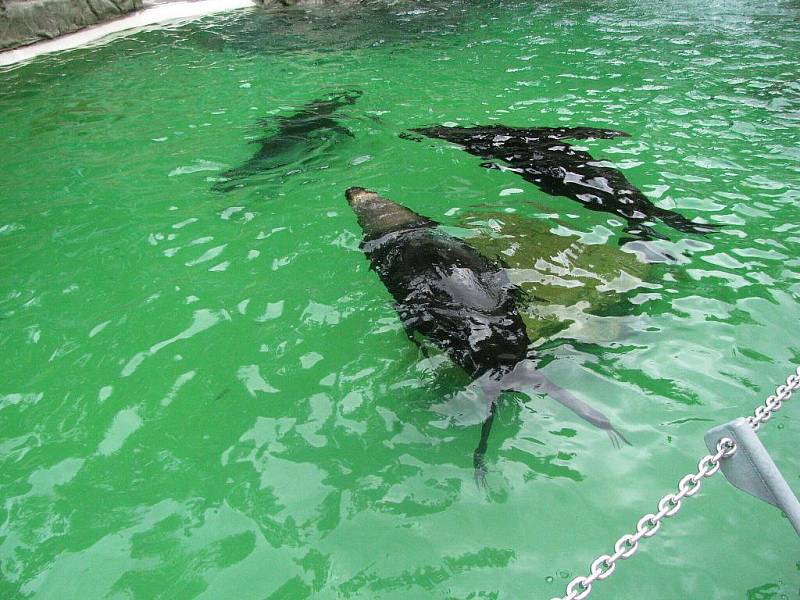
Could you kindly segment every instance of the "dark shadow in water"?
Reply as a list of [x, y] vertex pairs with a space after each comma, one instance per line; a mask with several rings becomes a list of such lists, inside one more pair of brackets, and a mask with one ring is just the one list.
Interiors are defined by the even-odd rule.
[[[516, 173], [549, 195], [567, 197], [580, 203], [590, 210], [605, 212], [622, 217], [627, 223], [625, 231], [641, 240], [666, 239], [648, 224], [657, 218], [674, 229], [687, 233], [704, 234], [717, 230], [718, 225], [697, 223], [676, 212], [657, 207], [618, 170], [605, 165], [586, 152], [575, 149], [563, 139], [609, 139], [629, 135], [618, 131], [589, 128], [518, 128], [498, 126], [448, 127], [438, 126], [411, 130], [429, 137], [441, 139], [457, 144], [469, 153], [484, 159], [503, 161], [507, 166], [488, 161], [480, 166]], [[623, 238], [620, 244], [631, 240]]]
[[259, 123], [262, 128], [272, 131], [251, 142], [260, 146], [258, 151], [241, 166], [228, 170], [220, 175], [223, 179], [214, 184], [213, 189], [217, 191], [226, 192], [245, 186], [248, 179], [255, 175], [287, 167], [298, 168], [315, 156], [314, 151], [336, 141], [343, 136], [353, 137], [352, 132], [339, 123], [337, 112], [340, 108], [354, 104], [362, 93], [359, 89], [335, 92], [306, 104], [297, 112], [287, 117], [278, 117], [271, 119], [264, 119]]

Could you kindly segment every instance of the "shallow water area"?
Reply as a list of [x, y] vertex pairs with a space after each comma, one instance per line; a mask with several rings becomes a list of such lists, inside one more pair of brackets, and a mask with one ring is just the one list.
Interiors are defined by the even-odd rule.
[[[430, 2], [305, 11], [235, 11], [46, 57], [0, 72], [0, 439], [0, 598], [550, 598], [558, 595], [697, 464], [707, 428], [750, 413], [799, 362], [800, 139], [800, 8], [796, 2], [661, 3], [621, 0], [596, 3]], [[526, 290], [528, 319], [542, 321], [534, 342], [542, 373], [607, 415], [632, 444], [615, 449], [605, 435], [547, 397], [508, 394], [501, 399], [488, 450], [488, 492], [474, 486], [472, 465], [482, 409], [459, 394], [469, 380], [440, 354], [427, 358], [406, 338], [387, 292], [359, 249], [361, 231], [343, 193], [354, 185], [370, 188], [430, 218], [508, 264]], [[608, 580], [598, 583], [591, 598], [797, 598], [800, 594], [797, 536], [779, 512], [736, 491], [717, 476]], [[563, 197], [549, 196], [512, 173], [480, 168], [481, 160], [447, 143], [402, 139], [401, 132], [432, 124], [591, 127], [622, 129], [630, 138], [570, 142], [614, 166], [658, 205], [722, 227], [710, 236], [686, 234], [655, 224], [667, 240], [619, 246], [624, 224]], [[358, 100], [335, 111], [340, 132], [291, 149], [275, 165], [220, 192], [220, 176], [252, 159], [260, 138], [309, 103], [341, 90], [362, 90]], [[800, 432], [800, 408], [792, 401], [764, 427], [762, 437], [792, 486], [800, 492], [800, 459], [791, 444]]]

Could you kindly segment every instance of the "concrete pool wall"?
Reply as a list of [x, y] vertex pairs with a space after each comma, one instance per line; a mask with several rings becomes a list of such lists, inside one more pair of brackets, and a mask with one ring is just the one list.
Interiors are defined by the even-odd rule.
[[[240, 0], [75, 0], [0, 0], [0, 51], [28, 46], [84, 30], [99, 24], [114, 21], [119, 24], [110, 26], [108, 30], [119, 31], [135, 27], [141, 19], [152, 25], [154, 18], [162, 19], [183, 18], [187, 15], [205, 14], [222, 10], [239, 8], [244, 3]], [[310, 6], [329, 4], [349, 3], [353, 0], [249, 0], [244, 4], [276, 5], [293, 6], [297, 5]], [[137, 21], [135, 13], [143, 10], [148, 14]], [[8, 58], [0, 64], [10, 64]]]
[[[43, 54], [85, 46], [97, 42], [101, 43], [155, 24], [170, 22], [179, 22], [200, 17], [211, 13], [255, 6], [253, 0], [195, 0], [184, 1], [152, 3], [144, 2], [144, 9], [109, 21], [91, 26], [51, 39], [43, 39], [34, 43], [0, 51], [0, 67], [24, 62]], [[4, 20], [4, 14], [0, 11], [0, 38], [8, 28], [8, 24]], [[125, 2], [138, 2], [142, 0], [115, 0], [121, 4]], [[63, 0], [53, 0], [58, 3]]]
[[50, 39], [82, 29], [88, 26], [115, 18], [142, 8], [144, 0], [9, 0], [0, 4], [0, 48], [11, 48], [27, 45], [45, 39]]

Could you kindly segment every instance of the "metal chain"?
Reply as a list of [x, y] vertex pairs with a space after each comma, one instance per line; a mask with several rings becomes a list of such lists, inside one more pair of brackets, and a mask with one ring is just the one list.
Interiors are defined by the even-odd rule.
[[776, 412], [781, 408], [783, 403], [791, 397], [793, 392], [800, 389], [800, 366], [798, 366], [795, 372], [786, 379], [786, 383], [777, 387], [774, 395], [769, 396], [763, 405], [758, 406], [754, 411], [754, 415], [746, 418], [747, 421], [755, 431], [758, 431], [760, 425], [767, 422], [772, 416]]
[[[623, 535], [614, 545], [614, 553], [610, 555], [601, 555], [591, 564], [588, 576], [577, 576], [566, 586], [566, 595], [551, 600], [583, 600], [591, 594], [593, 582], [607, 578], [615, 571], [617, 561], [628, 559], [638, 551], [640, 540], [654, 535], [660, 530], [661, 522], [666, 518], [674, 516], [680, 509], [684, 498], [692, 496], [699, 492], [703, 478], [712, 476], [719, 471], [722, 459], [732, 456], [737, 450], [735, 442], [727, 437], [719, 440], [716, 453], [707, 455], [699, 461], [697, 472], [683, 477], [678, 484], [678, 493], [665, 495], [658, 503], [658, 512], [645, 515], [638, 521], [635, 533]], [[764, 404], [756, 408], [753, 416], [747, 417], [747, 421], [755, 431], [772, 417], [792, 395], [794, 391], [800, 390], [800, 365], [795, 372], [787, 378], [786, 383], [777, 387], [775, 394], [768, 397]]]
[[551, 600], [582, 600], [588, 597], [592, 590], [592, 584], [597, 580], [606, 579], [615, 571], [617, 560], [631, 558], [639, 548], [639, 542], [642, 538], [651, 537], [659, 531], [663, 519], [674, 516], [681, 508], [683, 499], [694, 495], [700, 490], [703, 477], [710, 477], [719, 471], [721, 459], [732, 455], [736, 450], [736, 444], [729, 438], [722, 438], [717, 445], [717, 452], [713, 455], [707, 455], [699, 461], [697, 473], [687, 475], [680, 480], [677, 494], [667, 494], [658, 503], [658, 513], [645, 515], [637, 522], [636, 533], [623, 535], [614, 545], [615, 552], [610, 555], [602, 555], [591, 564], [589, 576], [576, 576], [567, 586], [564, 598], [555, 598]]

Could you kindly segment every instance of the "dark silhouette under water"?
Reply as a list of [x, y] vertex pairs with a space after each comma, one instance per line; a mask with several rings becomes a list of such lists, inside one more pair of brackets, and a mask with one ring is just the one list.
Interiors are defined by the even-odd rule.
[[717, 225], [697, 223], [674, 211], [657, 207], [618, 170], [603, 164], [586, 152], [574, 148], [564, 139], [609, 139], [621, 136], [628, 137], [625, 132], [591, 128], [514, 128], [498, 125], [474, 127], [430, 127], [411, 130], [431, 138], [443, 139], [462, 146], [467, 152], [485, 159], [504, 161], [508, 166], [501, 166], [493, 162], [483, 163], [484, 167], [512, 171], [550, 195], [567, 197], [581, 203], [588, 209], [617, 215], [627, 221], [626, 232], [644, 240], [665, 237], [652, 229], [648, 223], [658, 218], [674, 229], [689, 233], [705, 234], [716, 230]]
[[524, 322], [517, 308], [519, 290], [509, 281], [505, 270], [463, 241], [450, 235], [438, 228], [438, 223], [363, 188], [354, 187], [347, 190], [346, 196], [364, 232], [362, 247], [373, 268], [395, 300], [395, 308], [410, 339], [419, 345], [418, 334], [429, 340], [478, 383], [489, 405], [473, 460], [477, 482], [483, 483], [485, 472], [484, 458], [494, 415], [495, 402], [503, 391], [512, 390], [528, 393], [532, 387], [558, 401], [592, 424], [608, 432], [613, 442], [622, 437], [604, 415], [548, 380], [535, 370], [530, 355], [530, 342]]
[[355, 103], [362, 93], [360, 90], [348, 90], [333, 93], [304, 105], [299, 111], [289, 116], [262, 120], [260, 124], [263, 128], [273, 130], [250, 143], [261, 145], [259, 150], [243, 164], [220, 174], [223, 179], [214, 184], [213, 189], [217, 191], [230, 191], [244, 185], [243, 181], [254, 175], [287, 166], [300, 164], [307, 159], [310, 152], [341, 136], [353, 137], [352, 132], [338, 122], [337, 110]]

